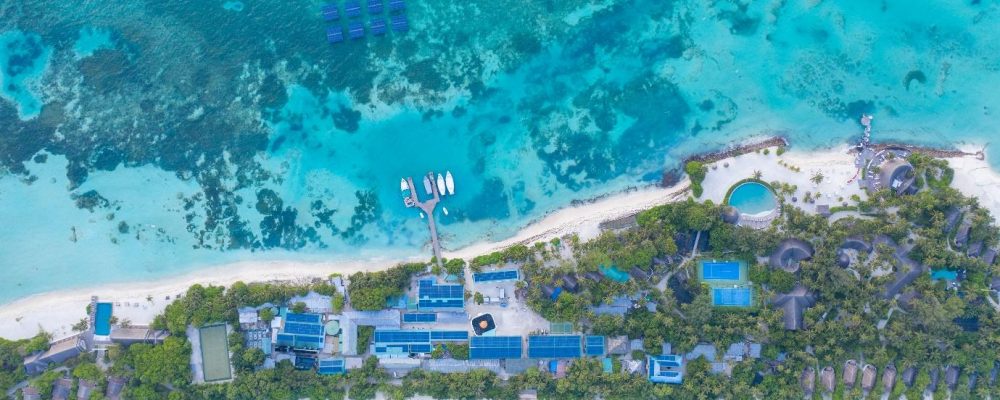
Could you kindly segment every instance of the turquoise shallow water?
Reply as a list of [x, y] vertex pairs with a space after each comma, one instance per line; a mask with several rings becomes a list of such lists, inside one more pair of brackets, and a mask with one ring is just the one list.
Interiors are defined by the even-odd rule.
[[392, 257], [426, 253], [427, 227], [399, 201], [398, 179], [434, 170], [454, 172], [458, 194], [444, 201], [450, 215], [438, 215], [446, 248], [509, 236], [528, 222], [572, 202], [660, 180], [661, 173], [690, 154], [712, 150], [749, 137], [781, 133], [803, 149], [842, 145], [857, 138], [860, 113], [875, 113], [875, 138], [938, 146], [990, 142], [1000, 98], [991, 89], [999, 86], [1000, 12], [995, 4], [887, 0], [877, 4], [856, 0], [814, 2], [592, 1], [527, 2], [510, 0], [457, 2], [430, 0], [409, 2], [410, 32], [329, 45], [316, 1], [92, 1], [83, 3], [25, 0], [0, 15], [0, 201], [0, 266], [6, 274], [0, 285], [0, 302], [48, 290], [174, 275], [212, 264], [249, 259], [305, 259]]
[[756, 182], [746, 182], [735, 188], [728, 199], [728, 204], [734, 207], [742, 213], [752, 215], [771, 211], [776, 207], [777, 203], [774, 195], [768, 187]]

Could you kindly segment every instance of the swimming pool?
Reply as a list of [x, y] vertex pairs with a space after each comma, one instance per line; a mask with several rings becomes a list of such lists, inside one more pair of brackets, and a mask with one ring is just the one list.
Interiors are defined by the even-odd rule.
[[602, 274], [615, 281], [623, 283], [629, 281], [629, 274], [625, 272], [619, 270], [614, 266], [608, 267], [601, 265], [599, 268]]
[[105, 336], [110, 334], [110, 319], [112, 315], [112, 303], [97, 303], [96, 308], [94, 325], [95, 329], [94, 334], [97, 335]]
[[753, 215], [765, 213], [772, 211], [777, 207], [777, 201], [775, 195], [768, 186], [758, 182], [745, 182], [736, 187], [732, 192], [728, 200], [728, 204], [738, 210], [743, 214]]

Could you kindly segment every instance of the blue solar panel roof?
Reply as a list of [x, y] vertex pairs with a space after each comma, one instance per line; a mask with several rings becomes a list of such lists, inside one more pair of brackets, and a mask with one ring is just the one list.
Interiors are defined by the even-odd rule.
[[344, 5], [345, 15], [352, 18], [360, 16], [361, 12], [361, 7], [360, 3], [356, 0], [347, 0]]
[[585, 351], [586, 355], [591, 356], [600, 356], [604, 354], [605, 344], [605, 336], [587, 336], [585, 339]]
[[368, 0], [367, 2], [368, 14], [378, 14], [382, 13], [383, 9], [383, 4], [382, 0]]
[[576, 358], [581, 356], [581, 336], [577, 335], [560, 335], [556, 336], [528, 336], [528, 358]]
[[507, 280], [514, 280], [518, 279], [519, 275], [517, 270], [506, 270], [502, 271], [489, 272], [481, 273], [477, 273], [473, 274], [474, 282], [502, 281]]
[[338, 20], [340, 16], [338, 6], [335, 4], [326, 4], [322, 9], [322, 13], [324, 20], [329, 21], [333, 21]]
[[391, 23], [393, 31], [400, 32], [405, 32], [409, 29], [408, 25], [408, 21], [405, 15], [395, 15], [391, 17]]
[[469, 335], [467, 331], [432, 331], [430, 337], [430, 341], [465, 341], [469, 339]]
[[300, 313], [288, 313], [285, 318], [285, 322], [297, 322], [317, 324], [321, 323], [322, 316], [318, 314]]
[[402, 317], [404, 323], [428, 323], [437, 321], [437, 315], [434, 313], [405, 313]]
[[464, 289], [462, 285], [438, 285], [429, 280], [420, 281], [418, 297], [418, 306], [421, 308], [460, 308], [464, 307]]
[[405, 4], [404, 0], [389, 0], [389, 9], [392, 11], [397, 11], [405, 9]]
[[498, 359], [521, 358], [522, 354], [522, 338], [518, 336], [475, 336], [470, 338], [470, 359]]
[[285, 322], [284, 332], [286, 333], [298, 335], [307, 335], [322, 336], [324, 328], [323, 325], [291, 322]]
[[430, 331], [418, 331], [376, 330], [374, 339], [376, 343], [408, 343], [421, 342], [426, 343], [430, 341]]

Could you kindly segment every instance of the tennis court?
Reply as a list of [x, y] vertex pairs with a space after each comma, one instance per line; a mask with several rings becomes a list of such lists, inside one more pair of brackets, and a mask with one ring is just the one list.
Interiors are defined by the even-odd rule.
[[735, 288], [712, 288], [712, 295], [713, 305], [722, 306], [749, 307], [752, 303], [752, 292], [750, 288], [740, 287]]
[[204, 377], [205, 382], [211, 382], [223, 380], [227, 380], [232, 378], [229, 359], [227, 333], [225, 325], [222, 324], [203, 327], [199, 329], [199, 335]]
[[722, 280], [737, 281], [741, 279], [741, 267], [739, 261], [704, 261], [702, 264], [702, 280]]

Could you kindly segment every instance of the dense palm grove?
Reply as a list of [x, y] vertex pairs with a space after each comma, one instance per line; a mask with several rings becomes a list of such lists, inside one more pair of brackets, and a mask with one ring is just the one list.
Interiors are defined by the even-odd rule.
[[[829, 365], [838, 369], [850, 358], [878, 366], [919, 367], [914, 385], [895, 384], [893, 399], [902, 393], [914, 400], [930, 380], [928, 371], [947, 365], [959, 365], [964, 373], [951, 398], [964, 399], [1000, 395], [997, 386], [986, 383], [995, 363], [1000, 361], [1000, 323], [989, 283], [998, 269], [952, 248], [946, 215], [961, 209], [971, 225], [969, 238], [996, 247], [1000, 238], [988, 212], [947, 186], [947, 168], [939, 162], [917, 155], [913, 160], [923, 190], [910, 197], [875, 192], [868, 200], [857, 199], [834, 219], [808, 214], [787, 203], [781, 219], [769, 230], [755, 230], [722, 223], [720, 205], [690, 201], [665, 205], [638, 214], [632, 227], [607, 231], [592, 241], [580, 242], [573, 237], [509, 249], [470, 260], [469, 267], [475, 270], [494, 264], [513, 263], [521, 266], [527, 282], [522, 288], [529, 305], [551, 321], [573, 322], [577, 330], [603, 335], [621, 335], [643, 340], [647, 354], [659, 354], [665, 341], [680, 355], [700, 343], [710, 343], [721, 349], [735, 342], [751, 341], [763, 344], [763, 358], [737, 363], [730, 376], [710, 373], [709, 362], [701, 358], [687, 362], [684, 385], [653, 385], [642, 374], [604, 373], [597, 359], [575, 360], [562, 380], [533, 368], [506, 381], [485, 370], [446, 374], [416, 370], [402, 379], [390, 379], [373, 358], [343, 376], [329, 377], [296, 370], [286, 361], [271, 369], [259, 369], [263, 361], [259, 349], [244, 350], [240, 340], [231, 340], [236, 379], [226, 384], [191, 385], [188, 361], [191, 348], [182, 335], [187, 326], [221, 321], [236, 322], [236, 308], [247, 304], [280, 303], [309, 290], [333, 295], [333, 287], [319, 282], [306, 285], [238, 283], [229, 288], [194, 286], [155, 321], [174, 335], [161, 346], [136, 345], [108, 352], [109, 372], [99, 370], [91, 354], [67, 364], [76, 376], [99, 377], [106, 373], [128, 377], [127, 398], [214, 399], [374, 398], [376, 391], [397, 399], [419, 394], [442, 398], [515, 398], [521, 390], [536, 389], [540, 398], [601, 398], [608, 399], [801, 398], [800, 374], [806, 366], [817, 370]], [[837, 264], [838, 247], [850, 236], [872, 242], [880, 235], [904, 246], [913, 260], [929, 267], [962, 271], [962, 281], [954, 288], [923, 274], [907, 286], [909, 300], [883, 295], [901, 268], [888, 245], [876, 245], [868, 262], [856, 262], [849, 269]], [[706, 286], [698, 281], [694, 269], [699, 257], [747, 260], [757, 291], [755, 307], [737, 310], [712, 307]], [[348, 291], [355, 309], [378, 309], [388, 297], [400, 294], [412, 275], [428, 268], [426, 264], [407, 264], [385, 271], [351, 276]], [[802, 284], [816, 295], [816, 304], [805, 312], [803, 330], [785, 330], [782, 324], [782, 311], [770, 306], [767, 300]], [[20, 357], [46, 344], [45, 336], [30, 340], [0, 341], [1, 385], [6, 389], [26, 378], [20, 370]], [[801, 238], [813, 244], [816, 253], [794, 273], [768, 267], [764, 260], [784, 238]], [[651, 276], [645, 280], [579, 279], [579, 290], [562, 292], [554, 302], [542, 289], [544, 285], [562, 286], [566, 275], [580, 276], [613, 265], [626, 269], [637, 266]], [[625, 294], [656, 307], [638, 307], [624, 315], [595, 315], [590, 309]], [[35, 387], [49, 388], [57, 372], [50, 371], [32, 379]], [[849, 393], [838, 383], [833, 398], [861, 398], [859, 385]], [[964, 330], [955, 319], [978, 320], [978, 330]], [[466, 266], [463, 260], [447, 262], [451, 274]], [[985, 378], [971, 389], [967, 381], [972, 374]], [[693, 236], [702, 239], [693, 253]], [[937, 395], [944, 396], [945, 385], [938, 385]]]

